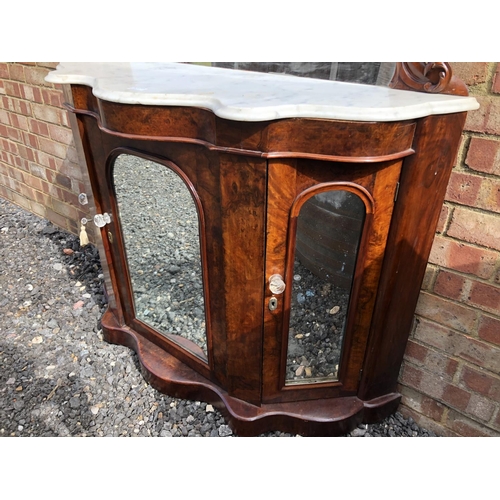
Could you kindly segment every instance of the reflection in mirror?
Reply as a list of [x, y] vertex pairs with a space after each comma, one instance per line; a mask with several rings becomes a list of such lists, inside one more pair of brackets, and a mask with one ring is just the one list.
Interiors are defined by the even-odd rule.
[[203, 359], [207, 359], [206, 335], [198, 215], [193, 197], [181, 177], [168, 167], [133, 155], [121, 154], [115, 159], [113, 177], [120, 221], [131, 282], [136, 317], [157, 331], [178, 343]]
[[286, 385], [305, 384], [338, 380], [338, 376], [350, 297], [358, 251], [366, 212], [364, 203], [357, 195], [345, 190], [331, 190], [317, 194], [306, 201], [301, 208], [297, 220], [297, 229], [294, 266], [292, 280], [292, 290], [286, 372]]
[[269, 73], [289, 74], [295, 76], [355, 83], [383, 86], [388, 86], [395, 72], [396, 63], [392, 62], [217, 62], [211, 64], [212, 66], [251, 71]]

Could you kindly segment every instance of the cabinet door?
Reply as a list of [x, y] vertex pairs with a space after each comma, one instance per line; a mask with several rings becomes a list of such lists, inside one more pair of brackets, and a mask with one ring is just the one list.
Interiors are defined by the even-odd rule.
[[355, 395], [359, 382], [387, 237], [401, 165], [401, 161], [359, 164], [293, 159], [289, 160], [270, 160], [268, 167], [268, 208], [266, 254], [266, 283], [264, 315], [263, 401], [270, 402]]

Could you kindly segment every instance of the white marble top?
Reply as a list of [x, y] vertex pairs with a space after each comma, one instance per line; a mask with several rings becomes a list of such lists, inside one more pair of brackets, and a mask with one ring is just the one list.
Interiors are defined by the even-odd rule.
[[60, 63], [56, 70], [48, 74], [46, 81], [61, 84], [81, 84], [91, 86], [96, 97], [106, 101], [133, 104], [200, 107], [209, 109], [222, 118], [241, 121], [259, 121], [298, 117], [367, 121], [391, 121], [417, 118], [429, 115], [453, 113], [477, 109], [479, 105], [474, 97], [438, 95], [391, 89], [384, 87], [330, 81], [285, 75], [269, 74], [176, 63]]

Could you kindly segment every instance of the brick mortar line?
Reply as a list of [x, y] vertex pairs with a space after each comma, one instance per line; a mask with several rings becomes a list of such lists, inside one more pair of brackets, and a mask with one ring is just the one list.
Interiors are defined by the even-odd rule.
[[484, 132], [470, 131], [465, 131], [464, 129], [463, 135], [465, 136], [469, 136], [470, 139], [474, 138], [485, 139], [496, 141], [500, 141], [500, 135], [492, 134]]
[[[25, 130], [26, 129], [19, 128], [14, 125], [10, 124], [11, 125], [4, 125], [6, 126], [25, 133], [28, 133], [37, 137], [42, 137], [40, 138], [51, 140], [58, 143], [69, 147], [70, 145], [59, 141], [55, 139], [50, 136], [41, 135], [34, 132]], [[57, 127], [59, 127], [63, 130], [67, 131], [67, 130], [71, 131], [71, 128], [65, 125], [61, 124], [55, 124], [51, 122], [47, 122], [37, 118], [33, 117], [28, 117], [41, 122], [47, 124]], [[17, 116], [24, 116], [27, 118], [29, 118], [24, 115], [19, 114], [11, 111], [6, 112], [14, 114]], [[30, 147], [33, 149], [37, 150], [37, 149], [27, 145], [23, 143], [26, 147]], [[7, 137], [0, 136], [8, 140], [12, 140]], [[13, 141], [16, 142], [18, 141]]]
[[453, 204], [454, 208], [460, 207], [464, 207], [468, 208], [472, 210], [476, 213], [486, 214], [487, 215], [500, 216], [500, 213], [496, 212], [492, 212], [478, 207], [467, 205], [460, 204], [456, 202], [449, 200], [445, 200], [446, 204], [447, 203]]
[[[500, 174], [493, 174], [485, 172], [475, 170], [464, 163], [464, 166], [458, 166], [454, 167], [452, 172], [465, 173], [469, 174], [473, 176], [493, 180], [500, 181]], [[458, 203], [450, 200], [445, 200], [451, 203]], [[464, 206], [470, 206], [469, 204]], [[496, 211], [492, 213], [497, 213]]]
[[[446, 353], [447, 357], [457, 362], [459, 365], [457, 368], [455, 375], [450, 379], [457, 382], [454, 377], [461, 375], [463, 372], [464, 367], [475, 368], [479, 368], [487, 374], [491, 376], [500, 382], [500, 375], [472, 362], [459, 357], [455, 355], [449, 355], [446, 351], [440, 350], [434, 346], [429, 345], [422, 341], [418, 339], [412, 338], [412, 342], [433, 352], [439, 354]], [[405, 357], [405, 361], [409, 361], [413, 366], [419, 367], [415, 363]], [[476, 395], [481, 393], [475, 392]], [[425, 362], [422, 366], [426, 366]], [[430, 371], [427, 369], [425, 370], [428, 372]], [[429, 373], [435, 373], [434, 371]], [[500, 405], [500, 402], [497, 403]]]
[[[488, 347], [491, 347], [498, 350], [500, 346], [498, 345], [483, 339], [470, 333], [465, 333], [447, 325], [442, 324], [435, 321], [420, 314], [415, 314], [415, 318], [419, 321], [423, 320], [431, 323], [440, 327], [443, 327], [451, 331], [455, 334], [459, 334], [466, 338], [470, 338], [481, 343]], [[419, 323], [415, 323], [415, 326], [411, 334], [411, 339], [415, 342], [415, 332]], [[425, 347], [432, 347], [431, 345], [424, 342], [420, 341]], [[498, 319], [498, 317], [492, 315], [493, 319]], [[447, 353], [444, 350], [440, 352]], [[437, 296], [438, 297], [443, 299], [443, 297]], [[480, 311], [483, 313], [485, 311]]]
[[[479, 365], [477, 365], [469, 361], [454, 355], [448, 355], [447, 357], [458, 363], [457, 369], [454, 375], [450, 379], [454, 384], [455, 386], [459, 387], [458, 383], [463, 373], [465, 367], [474, 368], [478, 371], [482, 371], [489, 376], [500, 382], [500, 376], [493, 372]], [[412, 338], [411, 340], [418, 345], [427, 349], [436, 354], [446, 354], [446, 351], [439, 350], [435, 347], [427, 344], [419, 340]], [[500, 404], [500, 402], [494, 401], [491, 397], [482, 395], [481, 393], [473, 391], [470, 389], [466, 389], [467, 392], [470, 392], [492, 400], [495, 404]], [[417, 368], [421, 368], [418, 365], [405, 355], [404, 361]], [[428, 365], [424, 362], [421, 367], [425, 369], [426, 373], [437, 375], [436, 372], [432, 371], [425, 367]]]
[[[460, 243], [461, 243], [472, 246], [479, 249], [485, 249], [493, 252], [500, 253], [500, 250], [486, 246], [478, 244], [479, 243], [469, 242], [465, 240], [458, 239], [458, 238], [447, 234], [449, 227], [448, 227], [441, 233], [436, 233], [435, 238], [436, 236], [440, 236], [448, 238], [453, 241]], [[437, 264], [433, 264], [439, 267], [444, 267]], [[450, 225], [451, 223], [452, 217], [450, 217]], [[463, 207], [465, 205], [458, 205]], [[452, 207], [455, 208], [457, 207]]]
[[[439, 397], [431, 395], [423, 389], [409, 385], [401, 380], [397, 382], [404, 387], [406, 387], [426, 396], [442, 404], [446, 407], [455, 411], [477, 423], [485, 426], [492, 430], [497, 431], [492, 426], [494, 422], [495, 410], [493, 412], [489, 420], [483, 420], [459, 408]], [[472, 391], [457, 386], [453, 386], [471, 395], [478, 395], [490, 401], [496, 406], [498, 406], [497, 402], [476, 392], [470, 392]], [[405, 361], [411, 366], [417, 369], [423, 368], [408, 361]], [[424, 372], [429, 375], [437, 375], [433, 372], [423, 369]]]
[[[438, 269], [444, 269], [460, 276], [467, 279], [489, 285], [493, 283], [494, 285], [498, 284], [494, 281], [496, 272], [499, 268], [500, 262], [495, 264], [494, 271], [492, 275], [489, 279], [482, 278], [474, 274], [468, 273], [444, 266], [437, 264], [431, 264], [437, 266]], [[498, 251], [496, 252], [499, 253], [499, 261], [500, 259], [500, 252]], [[441, 297], [438, 293], [437, 295]], [[497, 285], [500, 287], [500, 284]], [[500, 316], [500, 310], [499, 313]]]
[[[16, 181], [20, 184], [34, 191], [38, 192], [47, 196], [51, 200], [55, 200], [59, 202], [74, 208], [78, 210], [79, 206], [74, 205], [69, 202], [65, 200], [52, 195], [48, 192], [42, 191], [32, 186], [9, 175], [9, 171], [6, 176]], [[16, 169], [42, 181], [54, 186], [59, 189], [70, 194], [77, 195], [77, 193], [69, 190], [59, 184], [52, 183], [47, 180], [34, 175], [30, 172], [14, 167]], [[65, 215], [61, 214], [52, 206], [48, 207], [52, 209], [69, 220], [74, 220]], [[13, 167], [9, 165], [2, 162], [5, 165]], [[40, 203], [36, 200], [32, 200], [38, 203]], [[24, 196], [20, 193], [17, 193], [22, 196]], [[86, 212], [83, 209], [82, 212]], [[32, 199], [27, 197], [26, 197], [28, 199]]]
[[[482, 309], [478, 307], [474, 306], [467, 302], [460, 302], [454, 299], [439, 294], [433, 291], [423, 291], [430, 295], [434, 296], [438, 298], [452, 303], [452, 304], [461, 306], [469, 309], [476, 313], [487, 313], [491, 315], [495, 318], [500, 318], [500, 316], [496, 315], [490, 311]], [[454, 329], [445, 324], [437, 323], [447, 328]], [[478, 340], [484, 341], [478, 337], [479, 333], [476, 334]], [[480, 320], [476, 315], [476, 323]], [[477, 324], [474, 330], [477, 330], [479, 325]], [[476, 338], [473, 334], [468, 336]], [[486, 284], [491, 286], [491, 283], [481, 283]], [[500, 285], [497, 287], [495, 287], [500, 289]], [[425, 319], [430, 319], [429, 317]]]

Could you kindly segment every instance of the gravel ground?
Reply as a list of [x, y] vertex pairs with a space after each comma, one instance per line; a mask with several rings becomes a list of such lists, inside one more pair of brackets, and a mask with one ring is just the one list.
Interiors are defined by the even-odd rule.
[[[137, 357], [129, 348], [104, 343], [99, 327], [99, 320], [106, 306], [102, 285], [102, 277], [98, 253], [93, 246], [80, 247], [78, 238], [56, 228], [50, 223], [0, 198], [0, 436], [233, 436], [220, 412], [203, 402], [176, 399], [160, 393], [145, 383], [140, 373]], [[379, 424], [358, 426], [349, 436], [435, 436], [432, 432], [419, 428], [411, 418], [407, 420], [397, 413]], [[291, 436], [280, 432], [269, 432], [263, 436]]]

